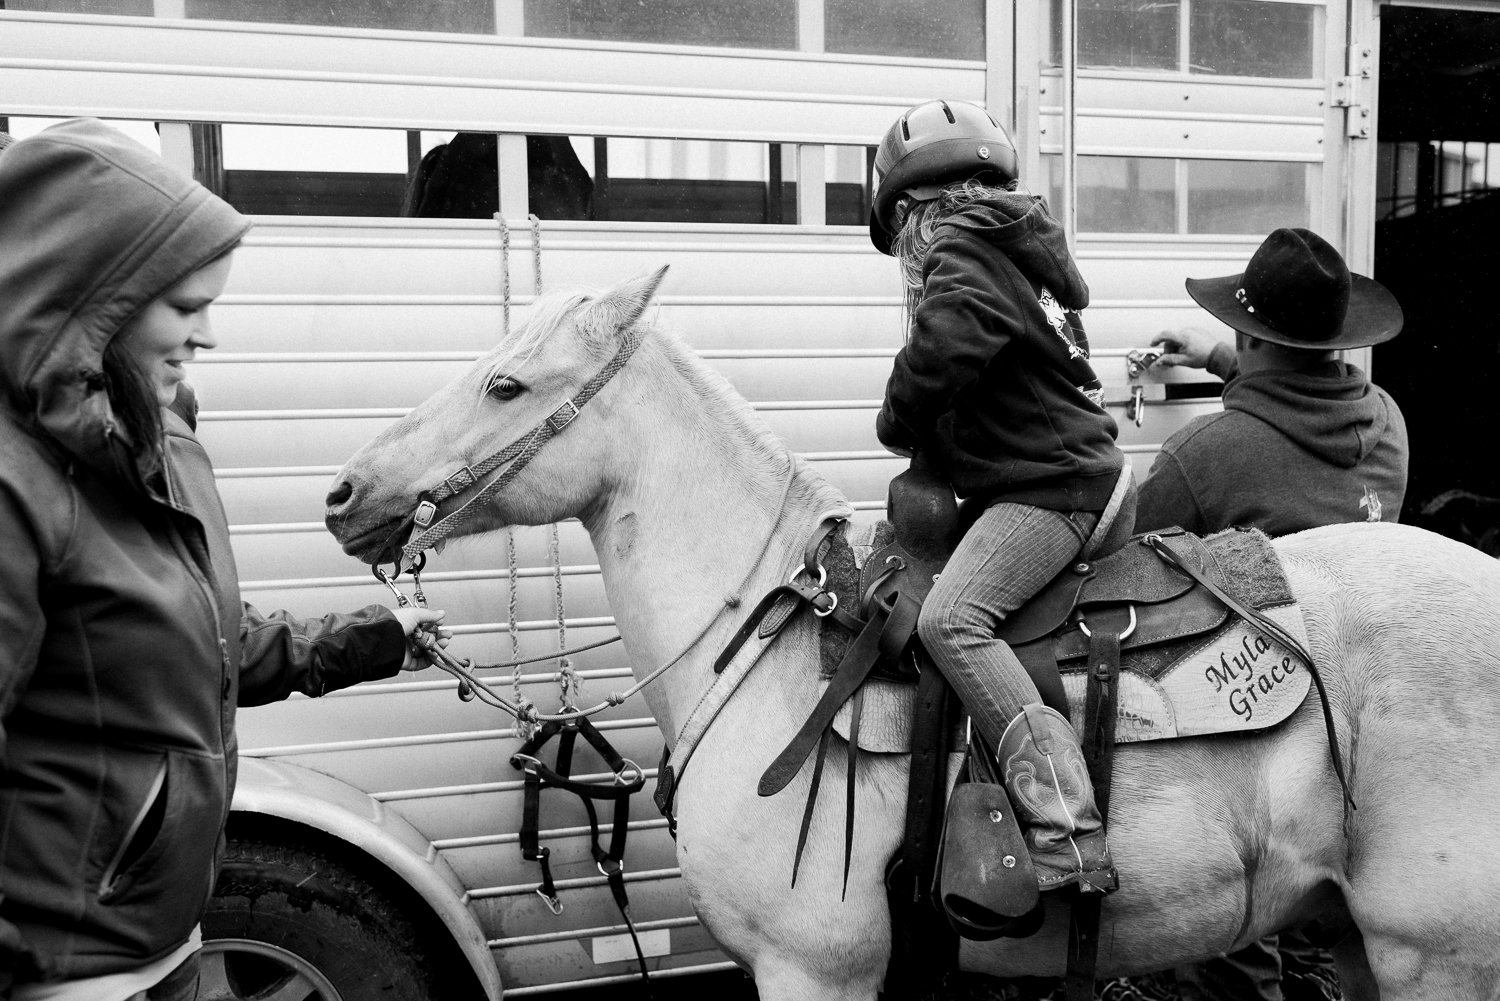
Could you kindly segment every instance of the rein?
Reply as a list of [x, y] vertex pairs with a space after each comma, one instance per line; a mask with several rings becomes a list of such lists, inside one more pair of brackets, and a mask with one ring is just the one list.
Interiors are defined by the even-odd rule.
[[[789, 458], [789, 470], [778, 501], [776, 517], [757, 556], [736, 588], [688, 643], [674, 656], [624, 691], [609, 694], [603, 702], [586, 709], [570, 709], [560, 713], [538, 713], [531, 704], [517, 705], [496, 692], [489, 682], [473, 673], [480, 669], [512, 667], [555, 660], [621, 641], [619, 634], [604, 640], [547, 654], [487, 665], [474, 665], [472, 661], [459, 659], [441, 647], [432, 633], [419, 630], [410, 637], [430, 662], [459, 680], [459, 696], [466, 701], [475, 698], [514, 717], [518, 722], [528, 726], [587, 718], [619, 705], [657, 680], [694, 650], [728, 611], [741, 603], [741, 594], [757, 574], [786, 515], [786, 506], [796, 474], [796, 463]], [[371, 569], [375, 578], [388, 587], [403, 608], [412, 604], [394, 583], [401, 572], [399, 565], [394, 576], [377, 565]], [[419, 576], [425, 565], [425, 553], [419, 553], [419, 558], [406, 571], [412, 576], [418, 604], [427, 607]]]

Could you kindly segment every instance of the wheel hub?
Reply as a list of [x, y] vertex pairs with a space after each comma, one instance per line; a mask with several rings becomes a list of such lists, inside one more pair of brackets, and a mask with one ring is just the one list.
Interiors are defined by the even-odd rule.
[[325, 975], [306, 959], [288, 950], [261, 941], [238, 938], [226, 938], [205, 941], [201, 953], [199, 1001], [342, 1001], [342, 997]]

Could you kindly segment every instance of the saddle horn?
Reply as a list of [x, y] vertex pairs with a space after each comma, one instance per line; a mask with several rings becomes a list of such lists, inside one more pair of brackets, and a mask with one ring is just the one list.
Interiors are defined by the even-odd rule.
[[950, 484], [935, 472], [931, 465], [920, 452], [913, 456], [909, 468], [891, 480], [888, 492], [888, 517], [894, 528], [897, 541], [907, 551], [923, 560], [945, 561], [962, 537], [957, 499]]

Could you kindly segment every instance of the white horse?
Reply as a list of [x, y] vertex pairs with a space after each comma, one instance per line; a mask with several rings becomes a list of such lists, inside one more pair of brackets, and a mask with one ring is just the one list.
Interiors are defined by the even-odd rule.
[[[1345, 996], [1395, 1001], [1500, 998], [1500, 887], [1487, 854], [1500, 829], [1500, 645], [1490, 631], [1500, 620], [1500, 565], [1472, 549], [1413, 528], [1360, 524], [1309, 531], [1275, 543], [1328, 688], [1357, 809], [1346, 820], [1318, 705], [1311, 697], [1289, 721], [1264, 734], [1121, 745], [1117, 754], [1109, 832], [1122, 883], [1103, 908], [1099, 976], [1133, 975], [1223, 954], [1314, 915], [1347, 915], [1357, 930], [1337, 951]], [[329, 499], [328, 524], [349, 552], [373, 561], [392, 531], [450, 473], [500, 449], [540, 423], [613, 357], [626, 336], [640, 336], [639, 349], [596, 398], [464, 527], [463, 535], [580, 517], [598, 554], [608, 598], [638, 678], [690, 646], [691, 651], [644, 693], [670, 744], [713, 681], [713, 659], [758, 596], [788, 578], [809, 530], [825, 515], [850, 510], [841, 495], [779, 441], [722, 378], [644, 314], [663, 274], [659, 273], [598, 292], [560, 290], [539, 299], [526, 326], [360, 451], [344, 468]], [[824, 782], [796, 889], [787, 885], [812, 764], [781, 794], [761, 799], [756, 780], [797, 729], [820, 693], [817, 627], [806, 615], [771, 643], [700, 743], [677, 791], [678, 861], [703, 925], [754, 977], [764, 1000], [875, 997], [891, 946], [883, 873], [902, 836], [907, 757], [865, 755], [857, 787], [857, 830], [847, 896], [841, 903], [843, 781]], [[1067, 923], [1055, 908], [1042, 931], [1029, 939], [965, 945], [964, 968], [1002, 976], [1061, 976]], [[842, 746], [835, 742], [828, 771], [842, 776]]]

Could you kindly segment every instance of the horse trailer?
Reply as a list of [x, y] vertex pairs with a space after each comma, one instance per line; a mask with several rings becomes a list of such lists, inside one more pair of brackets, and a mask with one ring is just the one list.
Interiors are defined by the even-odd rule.
[[[873, 250], [866, 230], [875, 142], [905, 108], [935, 97], [979, 103], [1014, 131], [1025, 183], [1063, 219], [1094, 297], [1085, 319], [1122, 445], [1142, 478], [1167, 435], [1219, 405], [1219, 382], [1202, 372], [1150, 369], [1146, 348], [1160, 330], [1211, 323], [1184, 294], [1183, 279], [1235, 273], [1273, 227], [1308, 226], [1325, 236], [1360, 274], [1377, 268], [1377, 219], [1405, 224], [1478, 208], [1500, 171], [1491, 172], [1484, 115], [1403, 118], [1411, 130], [1388, 136], [1379, 123], [1382, 23], [1404, 17], [1402, 32], [1462, 30], [1500, 14], [1497, 0], [1444, 0], [1399, 8], [1367, 0], [758, 0], [731, 4], [660, 0], [330, 0], [319, 5], [249, 0], [5, 0], [0, 5], [0, 128], [24, 138], [62, 117], [98, 116], [136, 137], [256, 219], [214, 315], [220, 347], [193, 365], [200, 437], [214, 460], [247, 601], [306, 617], [393, 599], [365, 566], [343, 554], [323, 527], [324, 493], [353, 451], [485, 353], [545, 287], [610, 283], [669, 263], [660, 315], [741, 391], [773, 429], [847, 494], [862, 519], [880, 518], [889, 480], [904, 464], [878, 447], [872, 423], [904, 325], [897, 265]], [[453, 678], [431, 669], [331, 694], [239, 711], [240, 770], [225, 866], [204, 932], [233, 997], [295, 977], [327, 1000], [361, 998], [376, 967], [420, 996], [510, 998], [628, 982], [638, 976], [627, 930], [588, 849], [588, 819], [574, 796], [542, 796], [540, 842], [550, 849], [560, 908], [540, 896], [538, 866], [521, 858], [522, 775], [509, 762], [521, 739], [510, 719], [459, 695]], [[423, 584], [456, 632], [452, 650], [483, 665], [608, 639], [613, 621], [588, 536], [577, 522], [495, 533], [430, 556]], [[632, 813], [625, 877], [643, 953], [655, 978], [735, 970], [694, 918], [665, 822], [642, 796]], [[630, 686], [628, 655], [617, 643], [556, 662], [483, 672], [494, 683], [550, 711], [575, 679], [584, 705]], [[639, 695], [597, 717], [600, 731], [653, 782], [664, 739]], [[1383, 371], [1378, 350], [1374, 371], [1432, 390], [1437, 368], [1413, 355]], [[1496, 495], [1500, 489], [1433, 473], [1437, 485]], [[576, 772], [608, 780], [601, 760], [582, 751]], [[1439, 331], [1439, 297], [1410, 322]], [[1474, 366], [1494, 369], [1494, 328]], [[1426, 419], [1408, 406], [1415, 443]], [[1473, 240], [1471, 261], [1494, 252]]]

